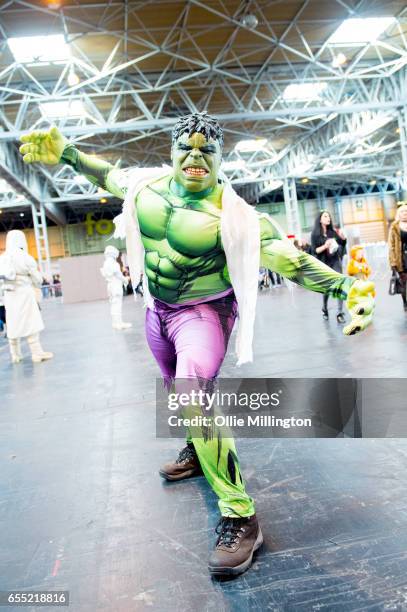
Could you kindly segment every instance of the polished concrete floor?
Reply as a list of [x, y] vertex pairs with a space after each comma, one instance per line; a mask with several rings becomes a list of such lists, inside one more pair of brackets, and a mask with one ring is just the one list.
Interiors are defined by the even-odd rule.
[[[144, 313], [140, 304], [128, 297], [124, 307], [126, 318], [135, 324], [131, 331], [113, 332], [106, 302], [65, 305], [48, 301], [42, 308], [47, 328], [42, 337], [45, 349], [55, 351], [54, 361], [33, 365], [27, 357], [21, 365], [10, 365], [4, 339], [0, 339], [0, 590], [19, 589], [48, 590], [69, 589], [72, 612], [211, 611], [407, 610], [407, 442], [403, 439], [292, 439], [240, 440], [238, 446], [248, 489], [255, 499], [266, 542], [250, 570], [237, 580], [215, 580], [209, 576], [206, 563], [218, 518], [216, 499], [202, 478], [169, 485], [156, 475], [161, 462], [174, 456], [180, 441], [155, 438], [154, 385], [158, 371], [146, 345], [142, 327]], [[335, 320], [335, 303], [331, 303], [331, 319], [324, 323], [320, 316], [320, 296], [300, 290], [291, 293], [285, 288], [266, 291], [259, 294], [254, 363], [237, 369], [232, 351], [226, 356], [222, 376], [271, 377], [405, 377], [407, 373], [407, 320], [398, 297], [388, 297], [386, 280], [380, 282], [375, 325], [359, 337], [344, 338]]]

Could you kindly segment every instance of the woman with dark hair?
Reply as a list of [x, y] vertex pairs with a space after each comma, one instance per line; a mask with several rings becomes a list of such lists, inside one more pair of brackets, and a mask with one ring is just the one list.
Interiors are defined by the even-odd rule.
[[[338, 272], [342, 272], [342, 258], [346, 243], [346, 239], [340, 229], [335, 230], [333, 226], [330, 214], [326, 209], [320, 212], [315, 220], [314, 227], [311, 236], [312, 253], [321, 261], [333, 269]], [[338, 323], [345, 323], [345, 317], [343, 313], [343, 301], [337, 300], [338, 305], [337, 318]], [[328, 294], [323, 294], [323, 304], [322, 313], [325, 320], [329, 319], [328, 310]]]

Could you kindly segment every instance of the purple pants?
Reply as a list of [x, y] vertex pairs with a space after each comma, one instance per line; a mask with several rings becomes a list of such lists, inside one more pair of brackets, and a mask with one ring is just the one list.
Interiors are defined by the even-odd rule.
[[146, 317], [146, 335], [149, 346], [160, 368], [166, 384], [170, 384], [175, 378], [185, 378], [213, 379], [217, 376], [224, 358], [237, 313], [237, 303], [233, 293], [224, 297], [208, 302], [192, 305], [181, 305], [171, 306], [155, 299], [155, 312], [147, 308]]
[[[146, 335], [151, 350], [161, 370], [166, 385], [169, 389], [174, 379], [178, 380], [177, 392], [189, 392], [197, 385], [199, 389], [210, 390], [222, 364], [237, 313], [237, 304], [233, 293], [205, 303], [172, 307], [155, 299], [155, 311], [147, 309], [146, 318]], [[253, 500], [246, 492], [241, 473], [234, 443], [229, 431], [224, 432], [216, 426], [209, 432], [198, 426], [187, 429], [187, 442], [193, 444], [206, 479], [219, 498], [219, 508], [223, 516], [252, 516], [255, 512]], [[194, 417], [201, 408], [190, 405], [186, 410], [186, 416]]]

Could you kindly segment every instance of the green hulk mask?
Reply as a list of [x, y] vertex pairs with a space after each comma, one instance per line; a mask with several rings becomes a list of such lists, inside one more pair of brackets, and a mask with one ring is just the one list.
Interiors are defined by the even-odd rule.
[[216, 186], [218, 178], [218, 173], [221, 161], [221, 150], [219, 142], [211, 138], [207, 139], [203, 133], [195, 132], [190, 135], [184, 132], [173, 144], [171, 152], [171, 157], [173, 165], [173, 177], [176, 183], [182, 187], [187, 191], [197, 193], [212, 189]]

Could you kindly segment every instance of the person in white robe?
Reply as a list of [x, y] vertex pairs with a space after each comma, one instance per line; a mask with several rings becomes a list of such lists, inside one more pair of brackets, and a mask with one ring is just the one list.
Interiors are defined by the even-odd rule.
[[105, 258], [104, 265], [100, 270], [107, 283], [107, 288], [110, 304], [110, 309], [113, 329], [120, 330], [128, 329], [132, 326], [131, 323], [123, 322], [122, 317], [123, 287], [128, 285], [128, 278], [123, 275], [117, 260], [119, 253], [118, 249], [110, 245], [105, 248], [104, 254]]
[[42, 277], [37, 267], [35, 259], [29, 255], [26, 238], [23, 232], [19, 230], [12, 230], [7, 233], [5, 251], [0, 257], [0, 276], [2, 280], [4, 295], [4, 302], [7, 320], [7, 336], [9, 344], [12, 363], [18, 363], [22, 360], [21, 339], [26, 337], [31, 353], [32, 361], [36, 363], [53, 358], [53, 353], [44, 351], [41, 345], [39, 334], [44, 328], [43, 319], [36, 298], [35, 288], [41, 287]]

